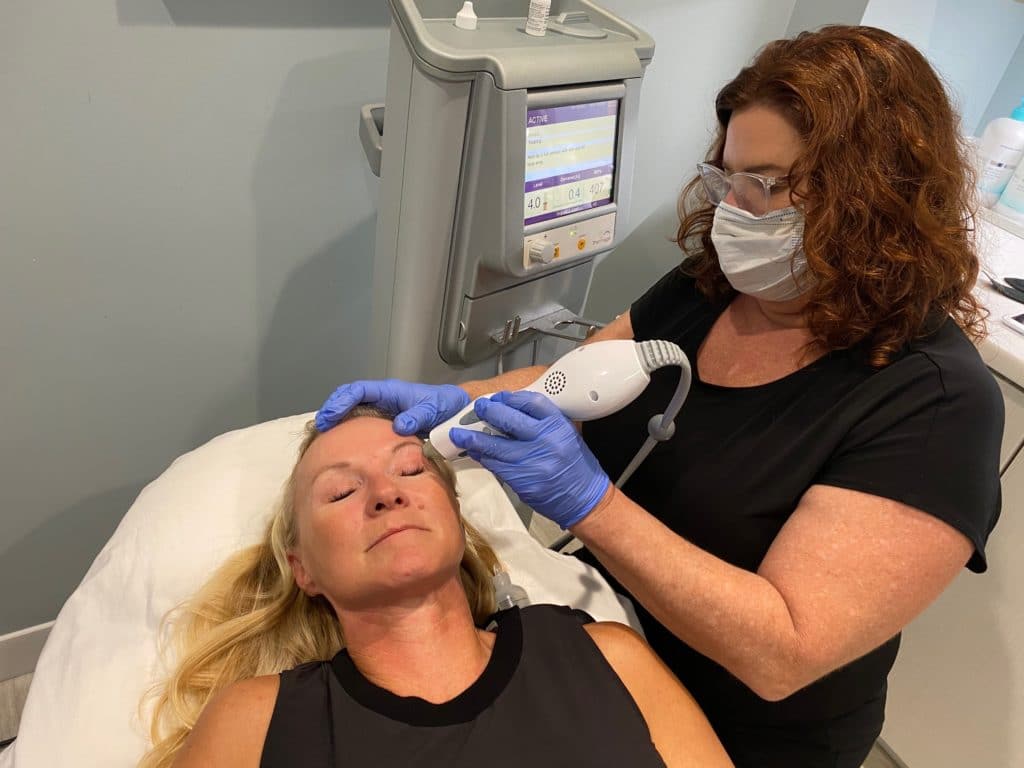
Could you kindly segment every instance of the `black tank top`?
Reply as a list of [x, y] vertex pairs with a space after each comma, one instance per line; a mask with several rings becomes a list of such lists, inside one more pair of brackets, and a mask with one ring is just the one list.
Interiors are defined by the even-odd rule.
[[262, 753], [261, 768], [336, 768], [351, 766], [398, 768], [449, 766], [498, 767], [597, 766], [642, 768], [665, 765], [654, 747], [646, 723], [628, 691], [581, 625], [591, 620], [583, 613], [552, 605], [537, 605], [498, 613], [495, 645], [483, 673], [468, 689], [450, 701], [437, 705], [416, 697], [399, 697], [377, 686], [361, 675], [344, 649], [329, 662], [311, 662], [281, 673], [279, 691]]

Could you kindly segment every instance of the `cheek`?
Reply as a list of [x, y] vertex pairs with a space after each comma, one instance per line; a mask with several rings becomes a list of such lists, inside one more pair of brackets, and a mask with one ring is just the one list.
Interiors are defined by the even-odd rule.
[[453, 557], [460, 562], [465, 546], [465, 535], [457, 505], [442, 486], [421, 497], [415, 505], [421, 513], [425, 515], [431, 528], [440, 534], [440, 539], [443, 543], [442, 548], [446, 559]]
[[461, 562], [465, 552], [466, 546], [466, 532], [462, 524], [459, 514], [455, 513], [450, 523], [450, 533], [451, 551], [456, 562]]
[[337, 572], [344, 569], [345, 564], [352, 561], [350, 550], [359, 539], [351, 519], [353, 515], [346, 515], [341, 509], [328, 514], [323, 514], [312, 520], [299, 534], [304, 537], [302, 550], [308, 554], [308, 562], [322, 575], [328, 572]]

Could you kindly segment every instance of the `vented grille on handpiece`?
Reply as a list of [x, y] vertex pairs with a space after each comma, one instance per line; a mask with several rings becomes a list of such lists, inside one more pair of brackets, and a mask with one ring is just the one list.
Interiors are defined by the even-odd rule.
[[681, 365], [685, 359], [685, 355], [676, 344], [660, 340], [649, 340], [638, 343], [638, 347], [643, 365], [648, 373], [663, 367], [671, 365]]
[[550, 396], [555, 396], [561, 393], [564, 389], [566, 385], [566, 375], [561, 371], [556, 370], [549, 373], [546, 377], [543, 383], [543, 387], [546, 394]]

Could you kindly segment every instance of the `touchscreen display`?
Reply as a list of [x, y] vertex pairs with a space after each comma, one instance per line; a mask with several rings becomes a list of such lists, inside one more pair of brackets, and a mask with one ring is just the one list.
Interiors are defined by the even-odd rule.
[[530, 225], [610, 203], [612, 198], [617, 128], [618, 100], [607, 101], [533, 109], [527, 111], [524, 225]]

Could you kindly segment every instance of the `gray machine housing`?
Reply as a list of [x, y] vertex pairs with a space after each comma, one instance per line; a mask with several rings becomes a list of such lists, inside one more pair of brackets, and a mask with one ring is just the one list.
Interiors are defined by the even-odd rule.
[[[374, 274], [371, 375], [438, 381], [492, 373], [485, 362], [555, 323], [578, 316], [584, 306], [596, 256], [613, 249], [617, 238], [616, 223], [626, 219], [634, 163], [640, 83], [655, 46], [651, 37], [586, 0], [552, 2], [552, 29], [542, 38], [524, 34], [526, 0], [478, 0], [478, 29], [469, 31], [454, 27], [453, 18], [462, 3], [433, 0], [388, 0], [392, 15], [386, 105], [364, 106], [360, 130], [371, 168], [381, 176]], [[525, 145], [527, 109], [618, 100], [618, 123], [611, 203], [548, 221], [524, 226]], [[579, 247], [553, 248], [552, 235], [572, 231]]]

